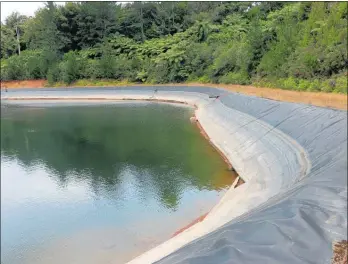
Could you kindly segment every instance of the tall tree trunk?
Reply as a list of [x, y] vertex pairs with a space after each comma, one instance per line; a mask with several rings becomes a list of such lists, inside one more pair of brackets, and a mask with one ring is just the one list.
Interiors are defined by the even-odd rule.
[[172, 2], [171, 10], [172, 14], [171, 13], [172, 19], [172, 27], [174, 30], [174, 3]]
[[[144, 27], [143, 14], [143, 9], [141, 5], [140, 11], [141, 15], [140, 13], [141, 17], [141, 27], [142, 41], [145, 41]], [[142, 6], [142, 3], [141, 4]]]
[[20, 39], [18, 25], [16, 25], [16, 31], [17, 41], [18, 55], [20, 55], [20, 40], [19, 37]]

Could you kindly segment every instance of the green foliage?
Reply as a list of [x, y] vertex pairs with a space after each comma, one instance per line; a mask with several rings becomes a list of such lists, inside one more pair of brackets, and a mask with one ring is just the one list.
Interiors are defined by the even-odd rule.
[[281, 88], [289, 90], [295, 90], [297, 89], [297, 85], [298, 85], [296, 81], [293, 77], [291, 77], [284, 79], [280, 79], [280, 84]]
[[307, 80], [301, 79], [300, 78], [297, 88], [297, 90], [301, 91], [305, 91], [309, 89], [311, 82]]
[[45, 78], [44, 69], [42, 68], [42, 64], [41, 62], [43, 58], [42, 56], [42, 52], [39, 50], [27, 50], [23, 52], [22, 52], [20, 56], [22, 59], [26, 57], [26, 63], [23, 65], [27, 72], [26, 73], [26, 78], [31, 79], [38, 79]]
[[70, 51], [64, 55], [64, 58], [62, 63], [60, 66], [62, 76], [62, 80], [66, 83], [69, 84], [76, 80], [80, 77], [80, 68], [81, 68], [77, 53], [72, 51]]
[[27, 16], [21, 15], [17, 12], [12, 12], [6, 19], [4, 25], [1, 21], [1, 58], [6, 58], [16, 53], [19, 54], [21, 50], [25, 47], [25, 44], [22, 37], [25, 31], [25, 24], [27, 20]]
[[335, 89], [334, 87], [334, 92], [347, 94], [348, 82], [348, 78], [347, 74], [340, 76], [336, 78]]
[[2, 61], [2, 70], [1, 72], [3, 80], [15, 80], [34, 79], [38, 79], [46, 77], [44, 71], [42, 68], [42, 52], [38, 50], [27, 50], [22, 52], [20, 56], [18, 55], [11, 56], [9, 59]]
[[189, 64], [189, 66], [191, 70], [189, 79], [194, 80], [200, 80], [200, 81], [204, 80], [204, 82], [209, 82], [209, 78], [206, 73], [209, 68], [214, 62], [213, 51], [214, 53], [214, 48], [206, 43], [196, 43], [192, 45], [191, 44], [188, 48], [186, 54], [187, 58], [186, 59]]
[[308, 91], [314, 92], [319, 91], [320, 91], [321, 84], [319, 79], [313, 79], [308, 89]]
[[61, 72], [58, 64], [56, 64], [51, 66], [47, 73], [47, 80], [50, 85], [51, 85], [60, 80], [61, 76]]
[[279, 79], [275, 80], [268, 80], [264, 79], [260, 80], [253, 80], [252, 84], [258, 87], [279, 88], [290, 90], [306, 91], [315, 92], [327, 92], [342, 93], [347, 94], [347, 90], [348, 80], [346, 74], [342, 74], [338, 75], [334, 75], [329, 79], [313, 79], [309, 80], [303, 79], [296, 79], [292, 77]]
[[100, 59], [99, 60], [98, 66], [99, 72], [100, 75], [97, 77], [105, 78], [109, 78], [111, 79], [116, 77], [116, 61], [114, 57], [112, 55], [112, 50], [110, 46], [106, 44], [102, 49], [102, 55]]
[[99, 77], [100, 75], [98, 66], [99, 62], [98, 60], [83, 58], [83, 54], [82, 56], [80, 52], [81, 58], [81, 71], [80, 69], [81, 78], [91, 79], [95, 79]]
[[8, 26], [4, 25], [1, 22], [1, 58], [7, 58], [12, 55], [16, 54], [17, 46], [16, 38], [15, 37], [12, 30]]
[[228, 75], [228, 73], [234, 73], [243, 72], [242, 76], [248, 76], [247, 70], [250, 62], [251, 57], [251, 53], [249, 51], [249, 44], [241, 42], [237, 42], [230, 45], [226, 45], [218, 48], [215, 52], [216, 59], [215, 59], [213, 64], [210, 70], [210, 75], [212, 79], [217, 80], [222, 76]]
[[25, 69], [23, 66], [22, 60], [20, 56], [16, 55], [12, 56], [8, 59], [5, 67], [1, 69], [4, 71], [4, 75], [6, 76], [8, 80], [21, 80], [26, 78]]
[[347, 93], [346, 71], [348, 66], [347, 47], [347, 4], [342, 2], [306, 2], [300, 3], [256, 2], [131, 2], [121, 5], [114, 2], [68, 2], [63, 6], [57, 7], [50, 1], [32, 17], [27, 18], [18, 14], [12, 14], [1, 26], [1, 80], [7, 80], [47, 78], [50, 83], [58, 82], [73, 83], [81, 79], [87, 79], [100, 84], [106, 79], [118, 83], [124, 80], [132, 82], [161, 83], [196, 81], [206, 83], [246, 84], [291, 90]]
[[219, 83], [228, 84], [235, 84], [246, 85], [251, 83], [248, 75], [247, 72], [243, 71], [241, 72], [231, 72], [219, 78]]

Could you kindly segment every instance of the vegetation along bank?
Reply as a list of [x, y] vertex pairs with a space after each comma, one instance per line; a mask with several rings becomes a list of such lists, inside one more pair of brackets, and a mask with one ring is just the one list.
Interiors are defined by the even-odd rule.
[[1, 26], [1, 81], [37, 79], [46, 79], [51, 86], [59, 83], [70, 84], [83, 79], [96, 81], [105, 79], [112, 80], [152, 84], [197, 82], [202, 83], [247, 85], [303, 91], [347, 93], [347, 3], [343, 2], [158, 2], [137, 2], [122, 4], [111, 2], [68, 2], [63, 6], [56, 6], [53, 2], [49, 2], [32, 17], [26, 17], [17, 13], [10, 15]]

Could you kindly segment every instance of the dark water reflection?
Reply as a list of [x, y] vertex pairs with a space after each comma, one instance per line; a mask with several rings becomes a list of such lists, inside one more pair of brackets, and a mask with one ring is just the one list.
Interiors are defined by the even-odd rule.
[[177, 229], [208, 210], [218, 201], [219, 197], [234, 179], [218, 155], [200, 135], [198, 129], [188, 122], [193, 110], [158, 104], [148, 104], [140, 105], [124, 104], [119, 105], [47, 107], [20, 107], [10, 106], [2, 108], [1, 131], [1, 214], [1, 231], [2, 263], [110, 263], [121, 263], [164, 240]]

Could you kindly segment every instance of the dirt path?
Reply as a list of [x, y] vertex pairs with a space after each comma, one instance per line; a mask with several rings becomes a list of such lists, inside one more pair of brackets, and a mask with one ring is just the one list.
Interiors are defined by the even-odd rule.
[[[252, 86], [233, 85], [213, 84], [190, 83], [180, 84], [172, 84], [174, 83], [166, 85], [189, 86], [193, 86], [214, 87], [223, 88], [227, 90], [244, 94], [250, 95], [276, 100], [290, 102], [302, 103], [325, 107], [329, 107], [338, 109], [347, 110], [347, 95], [341, 94], [328, 93], [314, 92], [303, 92], [287, 90], [266, 88], [260, 88]], [[47, 80], [27, 80], [23, 81], [7, 81], [1, 82], [1, 88], [5, 88], [9, 89], [16, 88], [43, 88], [47, 84]], [[115, 86], [115, 84], [113, 83], [108, 86]], [[146, 86], [146, 84], [139, 84], [142, 86]], [[85, 86], [88, 87], [94, 87], [92, 86]], [[160, 85], [154, 85], [157, 86], [162, 86]], [[123, 84], [122, 86], [127, 86]], [[129, 86], [130, 84], [126, 84]]]

